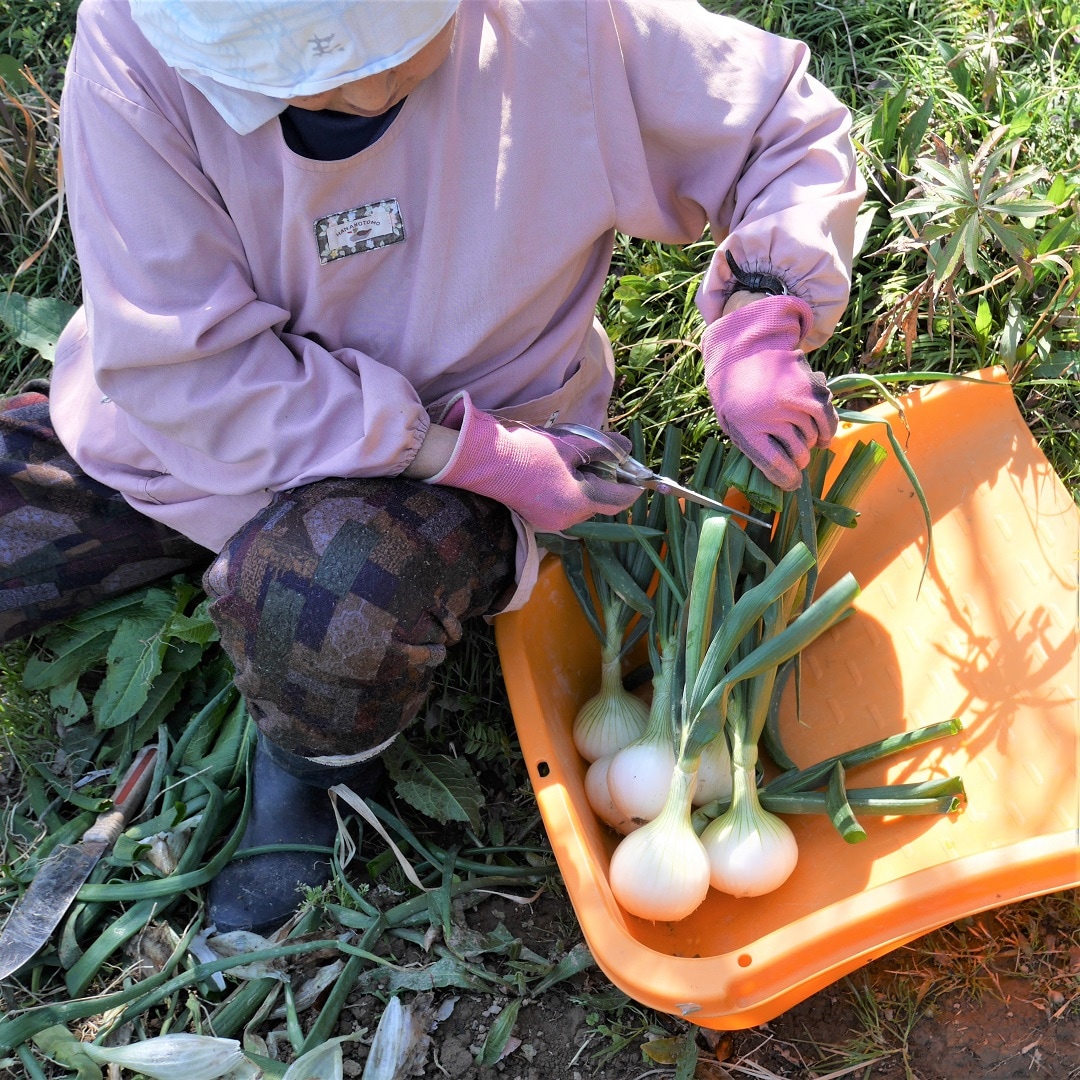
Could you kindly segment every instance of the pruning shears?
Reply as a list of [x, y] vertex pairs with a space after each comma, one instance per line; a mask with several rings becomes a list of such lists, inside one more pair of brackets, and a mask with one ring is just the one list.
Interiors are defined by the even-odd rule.
[[581, 467], [598, 474], [612, 477], [619, 482], [648, 489], [663, 495], [672, 495], [748, 522], [770, 528], [771, 523], [728, 506], [655, 471], [636, 459], [617, 442], [602, 431], [587, 425], [572, 423], [562, 423], [544, 429], [552, 435], [573, 435], [590, 440], [610, 453], [613, 460], [589, 462]]

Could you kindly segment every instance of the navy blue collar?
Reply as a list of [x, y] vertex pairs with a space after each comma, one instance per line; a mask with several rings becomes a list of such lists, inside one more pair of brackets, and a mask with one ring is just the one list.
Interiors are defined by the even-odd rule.
[[350, 157], [371, 145], [385, 132], [400, 110], [404, 100], [377, 117], [362, 117], [330, 110], [314, 111], [289, 106], [279, 115], [285, 142], [293, 152], [310, 159], [322, 161], [341, 160]]

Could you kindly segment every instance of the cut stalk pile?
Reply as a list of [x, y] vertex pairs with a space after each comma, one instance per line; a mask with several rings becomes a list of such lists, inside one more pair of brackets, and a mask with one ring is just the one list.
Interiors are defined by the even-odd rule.
[[[629, 913], [652, 920], [677, 921], [697, 910], [711, 887], [736, 897], [759, 896], [783, 885], [799, 857], [794, 834], [781, 814], [825, 813], [847, 843], [866, 838], [859, 814], [951, 814], [963, 808], [962, 779], [850, 789], [847, 771], [961, 729], [953, 719], [882, 740], [801, 769], [784, 750], [779, 723], [781, 695], [793, 673], [798, 701], [801, 652], [850, 613], [860, 585], [847, 573], [818, 595], [818, 573], [845, 530], [856, 526], [858, 500], [888, 455], [873, 441], [859, 442], [825, 490], [834, 454], [817, 449], [796, 492], [784, 492], [770, 483], [737, 449], [706, 443], [689, 486], [715, 499], [737, 489], [756, 511], [774, 514], [771, 529], [740, 523], [720, 512], [645, 492], [626, 513], [571, 529], [572, 540], [551, 538], [590, 625], [601, 641], [601, 690], [574, 721], [575, 744], [589, 762], [585, 792], [598, 817], [625, 836], [613, 852], [608, 876], [614, 896]], [[621, 674], [625, 658], [644, 636], [653, 677], [651, 705], [643, 732], [627, 722]], [[675, 476], [682, 453], [682, 432], [671, 424], [665, 429], [660, 472]], [[631, 431], [635, 455], [642, 455], [640, 431]]]
[[[454, 952], [455, 918], [496, 890], [514, 900], [522, 887], [531, 892], [556, 870], [545, 849], [523, 845], [529, 823], [517, 839], [481, 813], [485, 797], [466, 761], [400, 744], [386, 762], [396, 796], [387, 807], [370, 803], [371, 832], [342, 805], [343, 823], [335, 849], [324, 849], [336, 868], [333, 888], [312, 895], [272, 938], [210, 934], [201, 890], [238, 851], [249, 811], [246, 776], [255, 730], [196, 585], [179, 577], [168, 587], [148, 588], [100, 606], [49, 632], [26, 668], [25, 683], [48, 700], [59, 721], [60, 752], [25, 778], [25, 796], [11, 801], [0, 848], [0, 925], [58, 844], [74, 843], [107, 805], [108, 796], [140, 745], [157, 746], [156, 766], [144, 808], [96, 866], [47, 944], [0, 987], [0, 1075], [42, 1076], [35, 1053], [76, 1070], [83, 1080], [100, 1080], [106, 1063], [135, 1062], [148, 1077], [158, 1065], [179, 1062], [193, 1080], [203, 1059], [211, 1070], [236, 1059], [237, 1045], [268, 1079], [287, 1075], [282, 1057], [296, 1056], [294, 1076], [341, 1075], [340, 1060], [319, 1071], [298, 1065], [303, 1056], [328, 1046], [350, 994], [464, 987], [475, 993], [533, 994], [574, 975], [593, 962], [584, 947], [549, 962], [536, 954], [527, 974], [502, 970], [508, 950], [505, 931], [471, 940], [467, 957]], [[460, 822], [460, 840], [440, 843], [410, 828], [403, 817], [419, 809], [421, 824]], [[399, 966], [395, 954], [421, 944], [427, 959], [422, 967]], [[399, 866], [385, 843], [390, 838], [417, 883], [396, 888]], [[495, 1062], [511, 1032], [492, 1032], [482, 1052]], [[360, 875], [345, 869], [364, 844], [369, 854]]]

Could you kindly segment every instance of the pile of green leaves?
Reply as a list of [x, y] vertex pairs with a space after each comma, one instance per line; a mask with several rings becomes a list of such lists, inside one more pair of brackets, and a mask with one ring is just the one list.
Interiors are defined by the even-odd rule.
[[22, 681], [29, 690], [47, 691], [56, 719], [67, 728], [91, 716], [93, 730], [98, 735], [118, 729], [120, 744], [111, 757], [128, 757], [149, 739], [174, 712], [189, 717], [199, 703], [231, 683], [232, 670], [219, 649], [213, 647], [218, 639], [217, 629], [206, 613], [206, 601], [200, 588], [183, 577], [176, 577], [169, 588], [148, 588], [107, 602], [41, 636], [42, 654], [27, 661]]
[[[166, 587], [151, 587], [104, 604], [43, 636], [23, 675], [27, 685], [48, 698], [61, 740], [54, 760], [34, 762], [9, 813], [0, 866], [0, 903], [16, 902], [55, 846], [76, 841], [106, 806], [117, 777], [142, 745], [157, 745], [159, 755], [145, 809], [100, 862], [48, 944], [4, 988], [7, 1018], [0, 1021], [0, 1065], [32, 1067], [30, 1041], [45, 1031], [106, 1015], [95, 1033], [98, 1042], [130, 1023], [141, 1037], [189, 1027], [184, 995], [197, 992], [208, 1028], [220, 1037], [245, 1031], [245, 1049], [266, 1052], [264, 1024], [273, 1008], [285, 1007], [291, 1053], [301, 1054], [329, 1038], [349, 994], [454, 987], [511, 995], [512, 1016], [526, 999], [593, 964], [584, 947], [550, 959], [532, 953], [502, 930], [474, 937], [458, 923], [461, 909], [495, 889], [535, 887], [555, 871], [545, 847], [529, 844], [536, 814], [514, 815], [485, 806], [487, 794], [467, 759], [401, 740], [386, 757], [394, 791], [384, 806], [368, 802], [364, 818], [354, 818], [346, 801], [339, 804], [347, 827], [332, 855], [338, 870], [332, 887], [313, 893], [301, 917], [281, 941], [253, 940], [233, 955], [210, 960], [193, 950], [206, 927], [202, 888], [238, 850], [248, 811], [246, 774], [255, 732], [199, 588], [178, 576]], [[318, 1012], [305, 1014], [305, 997], [286, 979], [303, 969], [309, 982], [311, 957], [321, 960], [322, 980], [306, 995], [321, 1000]], [[494, 1063], [511, 1032], [507, 1026], [492, 1031], [481, 1055]], [[419, 966], [398, 967], [394, 953], [419, 945], [427, 955]], [[141, 977], [109, 989], [134, 955]], [[147, 934], [160, 944], [151, 961], [143, 944]], [[285, 1068], [267, 1058], [268, 1077]]]

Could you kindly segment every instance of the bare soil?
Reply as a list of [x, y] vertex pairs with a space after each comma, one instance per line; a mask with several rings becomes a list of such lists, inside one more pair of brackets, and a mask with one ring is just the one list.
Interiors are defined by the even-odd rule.
[[[530, 999], [527, 988], [536, 983], [535, 969], [514, 988], [512, 972], [528, 970], [530, 957], [553, 963], [583, 947], [582, 936], [572, 909], [556, 879], [526, 904], [495, 895], [453, 913], [453, 928], [514, 943], [500, 953], [481, 956], [475, 964], [496, 976], [490, 990], [440, 986], [402, 992], [401, 1001], [417, 1015], [419, 1031], [409, 1068], [397, 1076], [445, 1077], [449, 1080], [631, 1080], [674, 1076], [674, 1065], [659, 1052], [667, 1040], [689, 1035], [698, 1041], [698, 1080], [858, 1078], [862, 1080], [1006, 1080], [1017, 1078], [1080, 1079], [1080, 889], [983, 914], [911, 943], [819, 992], [767, 1024], [743, 1031], [715, 1032], [692, 1028], [679, 1018], [654, 1014], [626, 998], [592, 965]], [[344, 1077], [361, 1077], [375, 1030], [386, 1007], [387, 988], [369, 984], [349, 997], [334, 1034], [359, 1036], [345, 1045]], [[433, 963], [442, 942], [436, 933], [421, 942], [383, 938], [375, 949], [401, 970], [420, 970]], [[489, 1066], [477, 1063], [486, 1039], [506, 1008], [519, 1009], [501, 1060]], [[281, 1026], [279, 1048], [289, 1046], [282, 1021], [271, 1021], [262, 1031]], [[318, 1003], [300, 1020], [305, 1031], [315, 1019]], [[0, 768], [0, 803], [7, 792]]]
[[[1055, 957], [1051, 982], [1008, 971], [1008, 958], [984, 967], [977, 979], [950, 967], [950, 959], [929, 938], [888, 956], [816, 994], [768, 1024], [735, 1033], [691, 1029], [679, 1019], [649, 1013], [623, 998], [595, 967], [522, 1004], [504, 1058], [485, 1068], [476, 1063], [487, 1034], [512, 997], [447, 990], [404, 996], [433, 1017], [411, 1075], [472, 1080], [631, 1080], [674, 1075], [674, 1066], [653, 1061], [642, 1048], [656, 1040], [692, 1032], [700, 1047], [696, 1077], [822, 1078], [848, 1075], [870, 1080], [975, 1080], [1042, 1076], [1058, 1080], [1080, 1077], [1080, 952], [1073, 946]], [[566, 899], [551, 891], [524, 908], [495, 897], [465, 914], [470, 927], [487, 933], [498, 922], [538, 953], [552, 956], [581, 942]], [[361, 1076], [369, 1041], [385, 1004], [378, 994], [356, 994], [344, 1009], [338, 1035], [368, 1028], [368, 1039], [346, 1044], [345, 1076]], [[926, 956], [943, 967], [920, 984], [917, 976]], [[415, 948], [397, 954], [396, 962], [424, 964], [423, 951]]]

